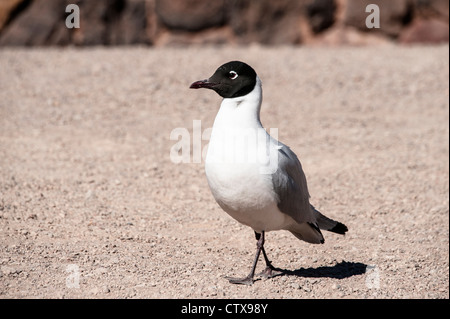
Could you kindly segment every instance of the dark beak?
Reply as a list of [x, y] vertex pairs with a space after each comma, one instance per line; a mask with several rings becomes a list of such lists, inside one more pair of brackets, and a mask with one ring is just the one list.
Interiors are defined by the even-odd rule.
[[217, 84], [210, 82], [209, 83], [209, 79], [204, 79], [206, 80], [197, 81], [191, 84], [190, 87], [192, 89], [206, 88], [210, 89]]

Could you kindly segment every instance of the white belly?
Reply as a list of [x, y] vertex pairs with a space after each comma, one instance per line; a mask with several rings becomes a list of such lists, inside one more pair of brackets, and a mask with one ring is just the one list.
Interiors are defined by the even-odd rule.
[[283, 229], [287, 225], [291, 222], [289, 216], [280, 212], [277, 206], [277, 198], [272, 186], [271, 175], [259, 173], [258, 167], [252, 164], [241, 164], [210, 163], [206, 162], [205, 169], [207, 178], [212, 194], [222, 209], [239, 222], [252, 228], [257, 232]]

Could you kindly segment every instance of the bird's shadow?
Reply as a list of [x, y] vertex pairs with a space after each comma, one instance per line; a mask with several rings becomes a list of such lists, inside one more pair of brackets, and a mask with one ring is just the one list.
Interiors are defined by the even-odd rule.
[[366, 271], [367, 265], [359, 262], [351, 262], [343, 261], [331, 266], [325, 266], [314, 268], [302, 268], [294, 270], [290, 270], [277, 268], [274, 269], [281, 272], [280, 276], [293, 276], [302, 277], [323, 278], [323, 277], [339, 279], [347, 278], [352, 276], [364, 274]]

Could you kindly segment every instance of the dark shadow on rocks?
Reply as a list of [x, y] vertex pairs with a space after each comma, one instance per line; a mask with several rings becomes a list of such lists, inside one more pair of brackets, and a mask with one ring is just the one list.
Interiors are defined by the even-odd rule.
[[296, 270], [276, 269], [282, 272], [281, 276], [313, 277], [314, 278], [324, 278], [322, 277], [341, 279], [363, 274], [366, 272], [367, 265], [362, 263], [356, 262], [351, 262], [343, 261], [332, 266], [326, 266], [314, 268], [301, 268]]

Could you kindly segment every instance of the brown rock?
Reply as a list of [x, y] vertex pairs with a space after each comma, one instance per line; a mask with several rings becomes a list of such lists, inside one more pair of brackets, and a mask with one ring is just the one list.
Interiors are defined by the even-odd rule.
[[16, 8], [25, 0], [4, 0], [0, 1], [0, 31], [1, 31], [3, 27], [10, 18], [12, 18], [11, 16]]
[[170, 29], [180, 29], [188, 31], [196, 31], [212, 27], [220, 26], [225, 23], [226, 17], [225, 0], [219, 0], [212, 1], [204, 0], [173, 0], [169, 1], [165, 0], [156, 0], [155, 7], [156, 13], [158, 17], [165, 26]]
[[415, 16], [427, 19], [437, 18], [447, 22], [449, 22], [449, 0], [412, 0], [414, 5], [414, 12]]
[[309, 44], [317, 46], [334, 46], [351, 45], [349, 46], [385, 45], [391, 43], [387, 37], [383, 36], [379, 33], [370, 33], [370, 34], [360, 31], [354, 27], [346, 26], [339, 26], [330, 29], [323, 33], [319, 36], [313, 39]]
[[[398, 36], [405, 22], [411, 14], [410, 10], [411, 10], [407, 0], [359, 0], [355, 1], [347, 1], [344, 10], [344, 24], [352, 26], [362, 31], [379, 32], [384, 33], [390, 36]], [[380, 10], [380, 28], [369, 29], [366, 25], [366, 19], [370, 12], [366, 13], [366, 7], [370, 4], [377, 4]]]
[[172, 32], [165, 32], [160, 35], [157, 40], [154, 44], [157, 46], [171, 46], [178, 47], [176, 46], [197, 45], [222, 45], [236, 42], [234, 36], [231, 30], [228, 26], [217, 28], [211, 28], [203, 31], [195, 32], [196, 33], [182, 31]]
[[[341, 44], [369, 44], [388, 41], [381, 38], [397, 39], [403, 43], [431, 43], [448, 42], [449, 4], [447, 0], [257, 0], [107, 0], [0, 0], [0, 45], [111, 45], [144, 44], [167, 45], [212, 44], [237, 43], [246, 44], [254, 42], [268, 45], [310, 43]], [[65, 25], [65, 20], [68, 14], [64, 10], [68, 4], [77, 4], [80, 9], [80, 28], [68, 29]], [[380, 7], [380, 28], [368, 29], [365, 22], [369, 13], [365, 11], [367, 5], [374, 3]]]
[[[18, 12], [16, 17], [3, 31], [0, 35], [0, 44], [5, 45], [63, 45], [71, 43], [78, 45], [97, 45], [102, 44], [107, 45], [145, 43], [151, 43], [146, 29], [147, 25], [146, 0], [100, 0], [94, 1], [72, 0], [36, 0], [23, 7], [22, 11]], [[80, 10], [80, 28], [68, 29], [65, 24], [65, 20], [68, 14], [65, 10], [66, 6], [71, 3], [78, 5]]]
[[307, 6], [307, 13], [312, 31], [315, 33], [318, 33], [328, 28], [334, 23], [336, 11], [336, 5], [334, 0], [315, 0], [310, 2]]
[[230, 25], [233, 31], [242, 43], [257, 42], [267, 44], [297, 44], [301, 42], [300, 22], [300, 18], [304, 8], [304, 2], [291, 0], [279, 0], [277, 1], [263, 0], [258, 1], [244, 0], [231, 1], [230, 10]]
[[127, 0], [124, 5], [120, 13], [119, 19], [116, 24], [111, 24], [110, 44], [119, 44], [123, 45], [132, 44], [147, 44], [151, 43], [150, 39], [146, 32], [147, 25], [146, 4], [145, 0]]
[[438, 43], [449, 42], [449, 24], [442, 21], [436, 19], [426, 20], [418, 19], [402, 32], [399, 38], [399, 42], [407, 44], [414, 43]]
[[97, 44], [110, 45], [135, 44], [139, 43], [148, 44], [151, 42], [147, 32], [147, 23], [146, 0], [112, 0], [82, 1], [78, 0], [78, 4], [80, 8], [80, 14], [81, 18], [80, 29], [74, 29], [73, 43], [79, 45], [99, 45]]
[[0, 37], [0, 45], [36, 45], [59, 44], [67, 44], [70, 39], [69, 31], [65, 26], [65, 12], [66, 0], [37, 0], [32, 2], [27, 6], [23, 10], [9, 25], [4, 28]]
[[74, 29], [74, 34], [73, 43], [79, 45], [88, 45], [109, 44], [111, 43], [110, 26], [116, 25], [119, 20], [119, 14], [124, 9], [125, 1], [121, 0], [81, 1], [80, 0], [73, 2], [79, 5], [80, 11], [80, 29]]

